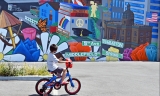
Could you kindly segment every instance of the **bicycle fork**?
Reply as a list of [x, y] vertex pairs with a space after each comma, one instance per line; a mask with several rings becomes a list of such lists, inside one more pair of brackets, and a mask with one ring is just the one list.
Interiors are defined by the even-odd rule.
[[72, 87], [74, 87], [74, 83], [73, 83], [71, 75], [70, 75], [68, 71], [66, 75], [67, 76], [69, 77], [69, 82], [70, 82]]

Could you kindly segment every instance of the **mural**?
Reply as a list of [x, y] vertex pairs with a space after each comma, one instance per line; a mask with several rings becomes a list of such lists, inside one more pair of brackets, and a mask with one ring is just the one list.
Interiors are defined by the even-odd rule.
[[49, 47], [52, 43], [58, 45], [58, 50], [56, 54], [57, 55], [72, 59], [74, 61], [137, 61], [160, 61], [159, 51], [160, 49], [159, 39], [158, 35], [160, 36], [160, 16], [160, 0], [31, 0], [0, 0], [0, 62], [18, 61], [35, 62], [45, 62], [48, 57], [48, 53], [50, 52]]

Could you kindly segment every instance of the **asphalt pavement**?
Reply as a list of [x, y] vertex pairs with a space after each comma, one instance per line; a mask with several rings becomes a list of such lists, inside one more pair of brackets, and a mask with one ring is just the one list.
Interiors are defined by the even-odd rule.
[[[108, 62], [81, 62], [77, 63], [74, 63], [73, 68], [69, 70], [72, 76], [77, 78], [81, 81], [82, 87], [80, 91], [77, 95], [78, 96], [159, 96], [159, 62]], [[0, 81], [0, 96], [38, 96], [34, 88], [35, 86], [36, 80], [32, 81], [31, 79], [30, 81], [24, 80], [9, 80], [7, 81]], [[58, 91], [53, 90], [52, 95], [57, 96], [69, 96], [65, 91], [63, 87]], [[32, 64], [39, 65], [37, 66], [45, 64], [46, 63], [32, 63], [31, 66]], [[59, 65], [64, 67], [64, 65], [63, 64], [59, 64]]]

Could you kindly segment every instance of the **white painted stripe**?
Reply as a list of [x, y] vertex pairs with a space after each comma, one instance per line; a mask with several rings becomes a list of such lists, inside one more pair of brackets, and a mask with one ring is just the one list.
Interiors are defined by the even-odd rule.
[[157, 39], [153, 38], [151, 39], [151, 43], [157, 43], [158, 41], [158, 37]]
[[51, 94], [54, 95], [58, 95], [58, 90], [53, 89]]
[[158, 33], [154, 32], [152, 32], [152, 35], [158, 35]]

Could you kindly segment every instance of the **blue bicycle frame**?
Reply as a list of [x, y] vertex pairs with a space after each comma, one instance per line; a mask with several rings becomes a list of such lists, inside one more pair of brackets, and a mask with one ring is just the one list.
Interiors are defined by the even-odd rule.
[[[50, 88], [54, 87], [55, 83], [57, 82], [56, 79], [63, 77], [61, 76], [56, 76], [55, 74], [51, 75], [54, 76], [48, 81], [50, 82], [47, 82], [43, 85], [46, 86], [48, 88], [49, 87]], [[67, 70], [66, 77], [64, 78], [69, 77], [69, 82], [70, 82], [72, 87], [74, 87], [74, 85], [72, 81], [72, 78], [68, 70], [68, 67]], [[53, 82], [54, 80], [55, 82], [53, 85], [49, 86], [47, 86]], [[61, 78], [58, 82], [61, 84], [62, 83], [62, 79]]]

